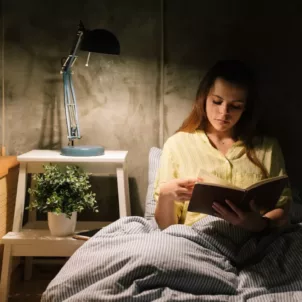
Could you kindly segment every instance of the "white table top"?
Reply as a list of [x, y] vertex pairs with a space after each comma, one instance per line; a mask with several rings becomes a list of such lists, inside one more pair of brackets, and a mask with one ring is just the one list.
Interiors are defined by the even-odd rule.
[[112, 150], [105, 150], [105, 154], [100, 156], [79, 157], [65, 156], [61, 155], [59, 150], [33, 150], [28, 152], [21, 155], [17, 156], [17, 160], [20, 162], [49, 162], [47, 161], [56, 162], [78, 162], [76, 163], [85, 162], [100, 162], [117, 163], [121, 163], [125, 162], [127, 155], [128, 151]]

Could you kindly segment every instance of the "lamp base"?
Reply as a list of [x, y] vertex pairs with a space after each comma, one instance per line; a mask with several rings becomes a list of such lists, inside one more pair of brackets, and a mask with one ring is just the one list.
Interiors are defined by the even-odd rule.
[[97, 156], [104, 155], [104, 147], [98, 146], [66, 146], [61, 148], [61, 155], [66, 156], [82, 157]]

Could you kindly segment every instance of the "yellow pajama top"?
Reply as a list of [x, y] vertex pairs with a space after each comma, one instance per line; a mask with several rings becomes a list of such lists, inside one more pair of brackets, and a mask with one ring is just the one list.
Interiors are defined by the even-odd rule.
[[[154, 196], [156, 201], [158, 200], [160, 184], [176, 178], [190, 178], [203, 177], [201, 169], [229, 183], [238, 187], [245, 188], [263, 179], [261, 170], [248, 159], [246, 155], [244, 146], [241, 141], [235, 142], [225, 155], [213, 147], [203, 130], [198, 130], [193, 133], [179, 132], [170, 137], [164, 145], [160, 161], [160, 166], [156, 176]], [[263, 164], [269, 173], [269, 177], [272, 177], [286, 174], [284, 160], [281, 149], [276, 139], [265, 137], [261, 143], [255, 149], [256, 156]], [[180, 224], [190, 225], [208, 215], [204, 214], [187, 211], [189, 201], [184, 202], [179, 202], [175, 201], [176, 207], [176, 211]], [[276, 206], [280, 207], [291, 200], [291, 193], [290, 188], [286, 188], [283, 192]]]

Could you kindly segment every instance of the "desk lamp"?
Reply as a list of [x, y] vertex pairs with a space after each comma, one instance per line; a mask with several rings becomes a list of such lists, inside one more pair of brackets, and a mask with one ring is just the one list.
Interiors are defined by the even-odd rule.
[[100, 146], [74, 146], [74, 139], [81, 139], [75, 92], [72, 80], [72, 73], [71, 69], [77, 57], [76, 54], [78, 49], [85, 51], [88, 51], [88, 55], [86, 65], [87, 67], [90, 56], [90, 52], [120, 55], [120, 47], [119, 42], [115, 36], [110, 32], [104, 29], [99, 29], [89, 30], [85, 29], [83, 23], [80, 21], [78, 28], [77, 34], [69, 55], [62, 64], [61, 73], [63, 76], [64, 100], [68, 137], [69, 142], [67, 146], [61, 148], [61, 155], [70, 156], [98, 156], [104, 154], [104, 147]]

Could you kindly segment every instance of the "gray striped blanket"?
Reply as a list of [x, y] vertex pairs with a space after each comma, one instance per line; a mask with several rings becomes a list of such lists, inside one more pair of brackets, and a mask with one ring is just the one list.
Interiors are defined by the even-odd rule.
[[262, 236], [253, 234], [232, 226], [220, 219], [209, 216], [191, 226], [174, 225], [163, 231], [158, 230], [155, 224], [141, 217], [127, 217], [120, 219], [100, 231], [77, 250], [51, 282], [42, 296], [42, 302], [75, 301], [143, 301], [186, 301], [271, 302], [302, 301], [302, 224], [296, 224]]

